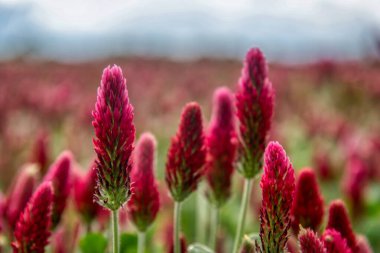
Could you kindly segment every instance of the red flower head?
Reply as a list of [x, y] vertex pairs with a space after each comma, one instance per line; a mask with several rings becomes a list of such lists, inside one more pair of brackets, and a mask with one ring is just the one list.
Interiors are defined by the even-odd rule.
[[322, 237], [323, 242], [327, 251], [327, 253], [352, 253], [351, 249], [348, 247], [346, 239], [342, 237], [340, 233], [337, 231], [333, 229], [326, 229]]
[[301, 251], [301, 253], [327, 253], [323, 243], [319, 238], [315, 232], [309, 229], [302, 229], [299, 235], [299, 240]]
[[96, 198], [99, 204], [111, 210], [117, 210], [130, 198], [130, 173], [132, 166], [132, 162], [131, 155], [134, 147], [133, 145], [135, 138], [135, 127], [133, 123], [133, 107], [129, 101], [126, 80], [123, 76], [121, 68], [117, 66], [112, 67], [107, 67], [103, 72], [101, 83], [98, 89], [97, 99], [94, 110], [92, 114], [94, 119], [92, 123], [94, 127], [96, 136], [93, 141], [95, 151], [97, 155], [96, 165], [97, 175], [97, 183]]
[[329, 210], [328, 223], [326, 229], [334, 229], [340, 233], [342, 237], [346, 239], [347, 240], [347, 244], [353, 252], [356, 248], [356, 237], [352, 229], [351, 225], [346, 208], [342, 200], [334, 200], [330, 205]]
[[373, 251], [366, 237], [362, 235], [359, 235], [357, 238], [357, 253], [373, 253]]
[[32, 163], [36, 163], [39, 165], [40, 173], [41, 175], [45, 175], [46, 172], [48, 168], [49, 157], [48, 152], [48, 136], [46, 132], [41, 132], [38, 136], [34, 145], [32, 154], [31, 159]]
[[175, 201], [180, 202], [184, 200], [189, 194], [195, 190], [200, 179], [203, 174], [203, 167], [205, 160], [206, 149], [204, 143], [204, 136], [202, 122], [202, 116], [200, 107], [197, 103], [193, 102], [186, 105], [182, 113], [180, 125], [177, 134], [172, 138], [170, 147], [168, 152], [168, 156], [166, 166], [166, 172], [165, 179], [172, 196]]
[[44, 247], [48, 244], [48, 239], [50, 235], [51, 216], [53, 193], [52, 184], [49, 182], [43, 182], [37, 189], [31, 198], [26, 207], [20, 216], [16, 226], [14, 234], [15, 240], [12, 244], [13, 250], [14, 253], [45, 253]]
[[128, 211], [131, 219], [139, 231], [145, 231], [152, 223], [155, 219], [159, 209], [160, 205], [158, 186], [154, 176], [156, 149], [156, 141], [153, 135], [149, 133], [145, 133], [141, 136], [136, 148], [136, 152], [134, 156], [135, 160], [131, 175], [131, 180], [133, 185], [131, 198], [128, 203]]
[[354, 215], [358, 214], [362, 211], [363, 207], [363, 198], [364, 194], [368, 181], [368, 170], [363, 160], [356, 154], [351, 154], [348, 159], [348, 162], [343, 183], [343, 190], [348, 197], [351, 202], [351, 204]]
[[70, 177], [72, 168], [73, 160], [72, 154], [68, 151], [63, 151], [49, 169], [45, 177], [44, 176], [44, 181], [51, 181], [54, 189], [53, 203], [52, 218], [52, 227], [55, 228], [61, 220], [61, 216], [66, 206], [66, 204], [70, 191], [70, 183], [71, 185]]
[[81, 215], [84, 220], [87, 224], [90, 224], [100, 211], [102, 207], [94, 201], [94, 197], [96, 184], [96, 180], [97, 178], [95, 169], [96, 165], [94, 162], [86, 174], [82, 176], [78, 175], [78, 177], [74, 183], [74, 200], [76, 208]]
[[309, 169], [304, 169], [300, 172], [298, 180], [296, 185], [295, 196], [292, 207], [291, 212], [293, 220], [292, 226], [294, 232], [298, 233], [300, 223], [304, 228], [310, 228], [316, 231], [321, 223], [323, 219], [324, 211], [324, 204], [323, 199], [320, 192], [315, 174], [313, 170]]
[[11, 229], [14, 229], [17, 221], [21, 213], [24, 209], [27, 203], [32, 195], [35, 188], [37, 184], [38, 176], [38, 169], [36, 165], [26, 165], [16, 177], [12, 185], [9, 193], [6, 200], [5, 211], [5, 216]]
[[262, 191], [262, 206], [260, 212], [260, 228], [261, 252], [268, 253], [280, 253], [284, 252], [291, 220], [290, 219], [290, 210], [294, 196], [295, 182], [294, 170], [282, 146], [277, 142], [270, 142], [265, 150], [264, 161], [264, 172], [260, 184]]
[[233, 96], [228, 88], [218, 88], [214, 94], [214, 103], [213, 114], [206, 140], [207, 149], [208, 151], [206, 159], [206, 177], [210, 190], [208, 195], [211, 201], [218, 207], [222, 206], [230, 196], [232, 175], [234, 171], [234, 164], [237, 145], [235, 127], [235, 123], [233, 103]]
[[272, 118], [274, 103], [274, 91], [271, 83], [267, 77], [267, 66], [262, 52], [259, 49], [255, 48], [248, 51], [238, 86], [238, 90], [236, 96], [237, 115], [240, 125], [240, 143], [238, 151], [240, 164], [239, 171], [247, 178], [252, 178], [258, 173], [262, 165], [262, 158], [266, 143], [268, 133], [270, 129]]

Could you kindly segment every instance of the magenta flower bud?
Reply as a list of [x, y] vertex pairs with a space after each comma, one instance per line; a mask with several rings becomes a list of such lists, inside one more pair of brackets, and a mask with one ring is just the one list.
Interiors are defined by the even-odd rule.
[[197, 103], [193, 102], [187, 104], [183, 110], [181, 117], [180, 125], [176, 135], [172, 139], [167, 158], [165, 179], [172, 196], [175, 201], [180, 202], [189, 196], [189, 194], [195, 190], [200, 179], [204, 172], [203, 168], [205, 161], [206, 150], [204, 142], [204, 134], [203, 130], [201, 108]]
[[16, 176], [6, 200], [5, 210], [5, 216], [11, 229], [13, 230], [19, 217], [21, 213], [24, 209], [29, 200], [32, 195], [34, 190], [37, 185], [38, 177], [38, 170], [37, 166], [33, 164], [30, 164], [23, 167], [20, 173]]
[[327, 253], [353, 253], [347, 244], [347, 242], [345, 238], [343, 238], [339, 232], [333, 229], [328, 229], [323, 233], [322, 238], [323, 242], [325, 246]]
[[206, 137], [207, 152], [206, 161], [206, 177], [209, 187], [208, 196], [212, 203], [213, 203], [218, 207], [222, 206], [228, 199], [231, 193], [231, 183], [234, 170], [234, 164], [237, 145], [235, 126], [235, 120], [233, 100], [233, 96], [228, 88], [218, 88], [214, 94], [214, 101], [213, 114], [208, 133]]
[[261, 179], [260, 186], [262, 190], [262, 206], [260, 212], [260, 226], [261, 252], [268, 253], [277, 253], [284, 252], [287, 241], [289, 227], [291, 222], [290, 215], [290, 210], [294, 196], [295, 182], [294, 170], [282, 146], [277, 142], [270, 142], [265, 150], [264, 161], [264, 173]]
[[37, 137], [36, 141], [33, 148], [31, 157], [31, 161], [38, 164], [40, 169], [40, 174], [43, 176], [46, 172], [48, 168], [49, 159], [48, 150], [48, 137], [47, 133], [43, 132], [41, 132]]
[[43, 182], [37, 189], [29, 201], [26, 207], [20, 216], [16, 226], [14, 234], [15, 240], [12, 244], [13, 250], [14, 253], [45, 253], [45, 247], [48, 243], [48, 239], [50, 235], [51, 217], [53, 194], [52, 184], [49, 182]]
[[299, 243], [300, 245], [301, 253], [327, 253], [323, 243], [319, 238], [315, 232], [309, 229], [302, 229], [299, 235]]
[[68, 151], [63, 151], [49, 169], [44, 179], [44, 182], [51, 181], [53, 186], [54, 192], [53, 199], [52, 222], [52, 227], [54, 228], [57, 226], [61, 219], [62, 214], [66, 206], [66, 204], [70, 191], [71, 185], [70, 187], [71, 182], [70, 179], [73, 161], [72, 153]]
[[362, 235], [359, 235], [357, 238], [357, 253], [373, 253], [373, 251], [366, 237]]
[[333, 229], [340, 233], [340, 234], [347, 242], [347, 244], [352, 251], [356, 252], [356, 237], [352, 229], [351, 223], [348, 215], [347, 210], [342, 200], [334, 200], [330, 205], [329, 210], [328, 223], [326, 229]]
[[133, 185], [131, 198], [128, 203], [128, 212], [131, 220], [140, 232], [144, 232], [154, 221], [157, 215], [160, 205], [158, 186], [154, 176], [154, 172], [156, 164], [156, 139], [151, 133], [145, 133], [141, 136], [136, 148], [134, 164], [131, 174], [131, 180]]
[[239, 121], [240, 137], [240, 141], [238, 153], [240, 163], [239, 170], [245, 178], [253, 178], [260, 171], [262, 164], [262, 158], [271, 124], [274, 104], [274, 91], [271, 83], [267, 77], [267, 65], [264, 57], [262, 53], [259, 49], [255, 48], [248, 51], [238, 86], [238, 90], [236, 94], [236, 98], [237, 116]]
[[95, 137], [93, 141], [95, 151], [97, 155], [96, 165], [97, 175], [97, 181], [96, 199], [100, 205], [112, 210], [118, 210], [129, 198], [131, 193], [130, 188], [130, 174], [132, 163], [131, 155], [134, 147], [133, 145], [135, 138], [135, 127], [133, 123], [134, 114], [133, 113], [133, 107], [129, 101], [126, 80], [123, 76], [121, 68], [116, 66], [106, 68], [103, 72], [101, 83], [98, 89], [97, 99], [94, 110], [92, 114], [94, 118], [92, 122], [95, 130]]
[[292, 217], [293, 218], [292, 225], [293, 231], [298, 234], [299, 226], [300, 225], [305, 228], [310, 228], [316, 231], [320, 225], [323, 219], [324, 211], [324, 202], [320, 192], [315, 174], [313, 170], [306, 168], [301, 171], [298, 178], [296, 186], [295, 195], [291, 211]]
[[356, 215], [360, 214], [363, 208], [364, 200], [364, 195], [366, 187], [368, 183], [368, 177], [369, 175], [367, 167], [359, 156], [355, 154], [351, 154], [348, 159], [348, 163], [346, 168], [345, 175], [343, 182], [343, 191], [348, 197], [351, 203], [353, 214]]
[[97, 215], [102, 207], [94, 201], [94, 197], [97, 177], [96, 172], [96, 165], [97, 164], [93, 163], [90, 168], [84, 176], [78, 175], [74, 183], [74, 200], [75, 206], [77, 210], [81, 215], [84, 221], [89, 225]]

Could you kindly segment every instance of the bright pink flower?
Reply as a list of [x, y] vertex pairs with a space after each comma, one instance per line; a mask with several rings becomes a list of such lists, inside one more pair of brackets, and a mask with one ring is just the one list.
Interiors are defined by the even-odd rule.
[[351, 202], [351, 204], [354, 215], [358, 215], [362, 211], [363, 207], [365, 189], [368, 183], [368, 170], [363, 160], [356, 154], [349, 154], [348, 161], [343, 182], [343, 190], [348, 197]]
[[44, 176], [48, 168], [49, 157], [48, 152], [48, 136], [46, 132], [41, 132], [37, 137], [36, 141], [34, 144], [31, 157], [31, 161], [38, 164], [40, 169], [40, 174]]
[[372, 249], [366, 237], [362, 235], [359, 235], [357, 238], [357, 253], [373, 253]]
[[320, 192], [315, 174], [313, 170], [306, 168], [301, 171], [298, 178], [296, 186], [295, 195], [291, 211], [292, 217], [293, 218], [292, 225], [293, 231], [298, 234], [299, 226], [300, 225], [305, 228], [310, 228], [316, 231], [320, 225], [323, 219], [324, 211], [324, 204], [323, 199]]
[[240, 164], [239, 171], [247, 178], [252, 178], [258, 173], [262, 165], [262, 158], [267, 140], [267, 136], [271, 126], [274, 103], [274, 91], [271, 83], [267, 77], [267, 65], [264, 57], [261, 51], [257, 48], [253, 48], [247, 53], [236, 95], [237, 116], [239, 120], [240, 138], [240, 143], [238, 151]]
[[132, 186], [133, 185], [131, 198], [128, 203], [128, 211], [132, 221], [139, 231], [145, 231], [152, 223], [156, 218], [160, 205], [158, 186], [154, 176], [154, 174], [156, 163], [156, 141], [154, 136], [149, 133], [145, 133], [141, 136], [136, 148], [136, 152], [134, 156], [134, 164], [131, 175]]
[[37, 189], [31, 198], [23, 212], [20, 216], [14, 232], [15, 240], [12, 245], [14, 253], [45, 253], [45, 247], [48, 243], [48, 239], [50, 235], [51, 216], [53, 193], [52, 184], [49, 182], [43, 182]]
[[315, 232], [309, 229], [302, 229], [299, 235], [299, 241], [300, 245], [301, 253], [327, 253], [323, 243], [319, 238]]
[[6, 200], [5, 210], [5, 216], [11, 229], [13, 230], [19, 217], [21, 213], [24, 209], [29, 200], [32, 195], [34, 190], [37, 185], [38, 175], [38, 169], [36, 165], [29, 164], [23, 167], [20, 173], [16, 176]]
[[206, 161], [206, 177], [210, 190], [208, 193], [209, 198], [216, 206], [220, 207], [227, 201], [230, 196], [232, 175], [234, 171], [234, 164], [237, 145], [235, 126], [235, 120], [233, 100], [233, 96], [228, 88], [218, 88], [214, 94], [214, 101], [213, 114], [208, 133], [206, 137], [207, 152]]
[[356, 237], [352, 229], [351, 223], [348, 215], [347, 210], [342, 200], [334, 200], [330, 205], [329, 210], [328, 223], [326, 229], [333, 229], [337, 231], [341, 234], [341, 236], [347, 240], [347, 244], [353, 252], [354, 251], [356, 250]]
[[205, 160], [206, 150], [204, 142], [204, 135], [202, 121], [202, 115], [200, 106], [197, 103], [193, 102], [186, 105], [182, 112], [180, 125], [176, 135], [172, 138], [170, 147], [168, 152], [168, 156], [166, 166], [166, 172], [165, 179], [172, 196], [175, 201], [180, 202], [187, 198], [189, 194], [195, 190], [200, 179], [204, 172], [203, 167]]
[[285, 247], [287, 240], [289, 227], [291, 222], [290, 215], [290, 210], [294, 196], [295, 182], [294, 170], [282, 146], [277, 142], [270, 142], [265, 150], [264, 161], [264, 172], [260, 184], [262, 191], [262, 206], [260, 212], [260, 228], [261, 252], [268, 253], [275, 253], [284, 252]]
[[77, 210], [81, 215], [84, 221], [88, 224], [90, 224], [100, 211], [102, 207], [94, 201], [94, 197], [97, 177], [95, 168], [97, 164], [93, 163], [90, 168], [85, 175], [81, 176], [79, 174], [74, 183], [74, 202]]
[[97, 155], [97, 185], [96, 198], [99, 204], [111, 210], [117, 210], [130, 198], [130, 173], [132, 166], [132, 161], [131, 157], [134, 146], [133, 145], [135, 138], [135, 127], [133, 123], [134, 114], [133, 113], [133, 107], [129, 101], [126, 80], [123, 76], [121, 68], [115, 65], [115, 66], [104, 69], [100, 86], [98, 89], [97, 99], [93, 113], [93, 124], [96, 136], [93, 141], [95, 151]]
[[326, 229], [322, 237], [323, 242], [327, 251], [327, 253], [352, 253], [351, 249], [349, 247], [345, 238], [343, 238], [339, 232], [333, 229]]
[[66, 206], [66, 203], [70, 192], [71, 182], [70, 178], [72, 169], [73, 159], [71, 152], [67, 151], [63, 151], [49, 169], [45, 177], [44, 176], [44, 181], [51, 181], [53, 185], [54, 192], [53, 199], [52, 222], [52, 227], [54, 228], [57, 226], [61, 219], [62, 214]]

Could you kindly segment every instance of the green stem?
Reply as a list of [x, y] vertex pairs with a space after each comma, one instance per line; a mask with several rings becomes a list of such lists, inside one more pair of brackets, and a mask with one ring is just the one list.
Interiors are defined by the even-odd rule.
[[174, 253], [180, 253], [180, 242], [179, 238], [180, 228], [180, 223], [181, 217], [180, 219], [181, 213], [181, 202], [177, 202], [176, 200], [174, 208], [174, 229], [173, 234], [174, 238]]
[[234, 247], [232, 253], [237, 253], [239, 249], [239, 247], [241, 243], [244, 230], [245, 220], [247, 211], [248, 203], [249, 202], [253, 179], [245, 179], [243, 194], [240, 211], [239, 220], [237, 230], [235, 236]]
[[196, 229], [196, 240], [198, 243], [202, 243], [202, 244], [206, 242], [205, 238], [206, 236], [206, 229], [205, 224], [207, 223], [207, 219], [208, 213], [207, 215], [208, 207], [208, 203], [204, 196], [204, 189], [202, 182], [201, 182], [198, 187], [197, 191], [196, 192], [196, 206], [197, 204], [196, 213], [196, 223], [195, 221]]
[[138, 235], [138, 253], [144, 253], [145, 251], [145, 243], [146, 233], [144, 232], [139, 232]]
[[113, 210], [112, 213], [112, 218], [113, 236], [113, 253], [119, 253], [119, 242], [118, 219], [118, 210]]
[[212, 207], [211, 216], [211, 222], [210, 233], [209, 244], [210, 248], [214, 250], [215, 252], [217, 237], [218, 232], [219, 214], [219, 208], [215, 206]]

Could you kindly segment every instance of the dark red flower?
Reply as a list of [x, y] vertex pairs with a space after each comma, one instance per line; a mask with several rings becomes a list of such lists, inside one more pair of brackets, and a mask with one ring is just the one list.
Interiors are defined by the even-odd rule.
[[38, 169], [36, 165], [29, 164], [23, 167], [20, 173], [15, 177], [15, 181], [13, 182], [7, 197], [6, 202], [5, 208], [4, 212], [9, 226], [13, 230], [19, 217], [21, 213], [24, 209], [29, 200], [32, 195], [34, 190], [37, 185], [38, 175]]
[[333, 229], [340, 233], [342, 237], [346, 239], [347, 240], [347, 244], [350, 248], [351, 250], [355, 252], [356, 246], [356, 237], [352, 229], [351, 223], [348, 215], [347, 210], [342, 200], [334, 200], [330, 205], [329, 210], [328, 223], [326, 229]]
[[290, 161], [281, 145], [277, 142], [270, 142], [265, 150], [264, 161], [264, 173], [261, 179], [260, 185], [262, 190], [262, 206], [260, 212], [260, 228], [261, 252], [268, 253], [276, 253], [283, 252], [286, 245], [291, 219], [290, 218], [290, 210], [294, 196], [295, 182], [294, 170]]
[[267, 77], [267, 65], [264, 57], [261, 51], [257, 48], [253, 48], [247, 53], [236, 95], [237, 116], [239, 121], [240, 141], [238, 152], [240, 164], [239, 171], [247, 178], [252, 178], [258, 173], [262, 166], [262, 158], [267, 140], [267, 136], [271, 126], [274, 103], [274, 91], [271, 83]]
[[320, 225], [323, 219], [324, 211], [324, 204], [323, 199], [320, 192], [315, 174], [313, 170], [306, 168], [301, 171], [298, 178], [296, 186], [295, 195], [291, 211], [292, 217], [293, 218], [292, 225], [293, 231], [298, 232], [300, 223], [304, 228], [310, 228], [316, 231]]
[[165, 179], [172, 196], [175, 201], [180, 202], [184, 200], [189, 194], [195, 190], [200, 179], [204, 172], [203, 167], [205, 160], [206, 150], [204, 142], [204, 134], [203, 130], [201, 108], [197, 103], [193, 102], [186, 105], [182, 112], [180, 125], [176, 135], [172, 139], [167, 158]]
[[90, 168], [85, 175], [78, 175], [74, 183], [74, 194], [73, 194], [75, 206], [77, 210], [81, 215], [84, 221], [89, 225], [95, 217], [96, 218], [102, 207], [94, 201], [94, 197], [97, 177], [95, 168], [97, 164], [93, 163]]
[[52, 227], [54, 228], [57, 226], [61, 219], [62, 214], [66, 206], [66, 203], [70, 192], [71, 182], [70, 178], [72, 169], [73, 159], [71, 152], [67, 151], [63, 151], [49, 169], [44, 179], [44, 182], [51, 181], [53, 186], [54, 192], [53, 199], [52, 222]]
[[326, 229], [322, 237], [323, 242], [327, 251], [327, 253], [353, 253], [347, 244], [347, 243], [346, 239], [342, 237], [340, 233], [334, 229]]
[[48, 243], [48, 239], [50, 235], [51, 216], [53, 193], [52, 184], [49, 182], [43, 182], [37, 189], [31, 198], [26, 207], [20, 216], [14, 232], [15, 240], [12, 244], [13, 250], [14, 253], [45, 253], [45, 247]]
[[134, 164], [131, 174], [131, 180], [133, 185], [131, 198], [128, 203], [128, 211], [130, 218], [139, 231], [145, 231], [152, 223], [156, 218], [160, 205], [158, 186], [154, 176], [156, 151], [156, 141], [153, 135], [149, 133], [145, 133], [141, 136], [136, 148]]
[[230, 196], [232, 175], [234, 171], [234, 164], [237, 145], [235, 126], [235, 120], [233, 100], [233, 96], [228, 88], [220, 88], [215, 91], [214, 96], [213, 114], [206, 139], [207, 150], [206, 163], [206, 177], [209, 187], [208, 195], [210, 199], [216, 206], [220, 207], [227, 201]]
[[130, 198], [130, 173], [132, 166], [132, 161], [131, 157], [134, 146], [133, 145], [135, 138], [135, 127], [133, 123], [134, 114], [133, 113], [133, 107], [129, 101], [126, 80], [123, 76], [121, 68], [115, 65], [115, 66], [104, 69], [100, 86], [98, 89], [97, 99], [93, 113], [92, 111], [93, 119], [92, 123], [94, 127], [96, 136], [93, 140], [94, 148], [97, 155], [97, 183], [96, 198], [99, 204], [111, 210], [117, 210]]
[[327, 253], [323, 243], [319, 238], [315, 232], [309, 229], [302, 229], [299, 235], [299, 243], [300, 245], [301, 253]]
[[40, 169], [40, 174], [43, 176], [46, 172], [48, 168], [49, 159], [48, 148], [48, 136], [46, 132], [41, 132], [37, 137], [36, 141], [34, 144], [31, 157], [31, 161], [38, 164]]

